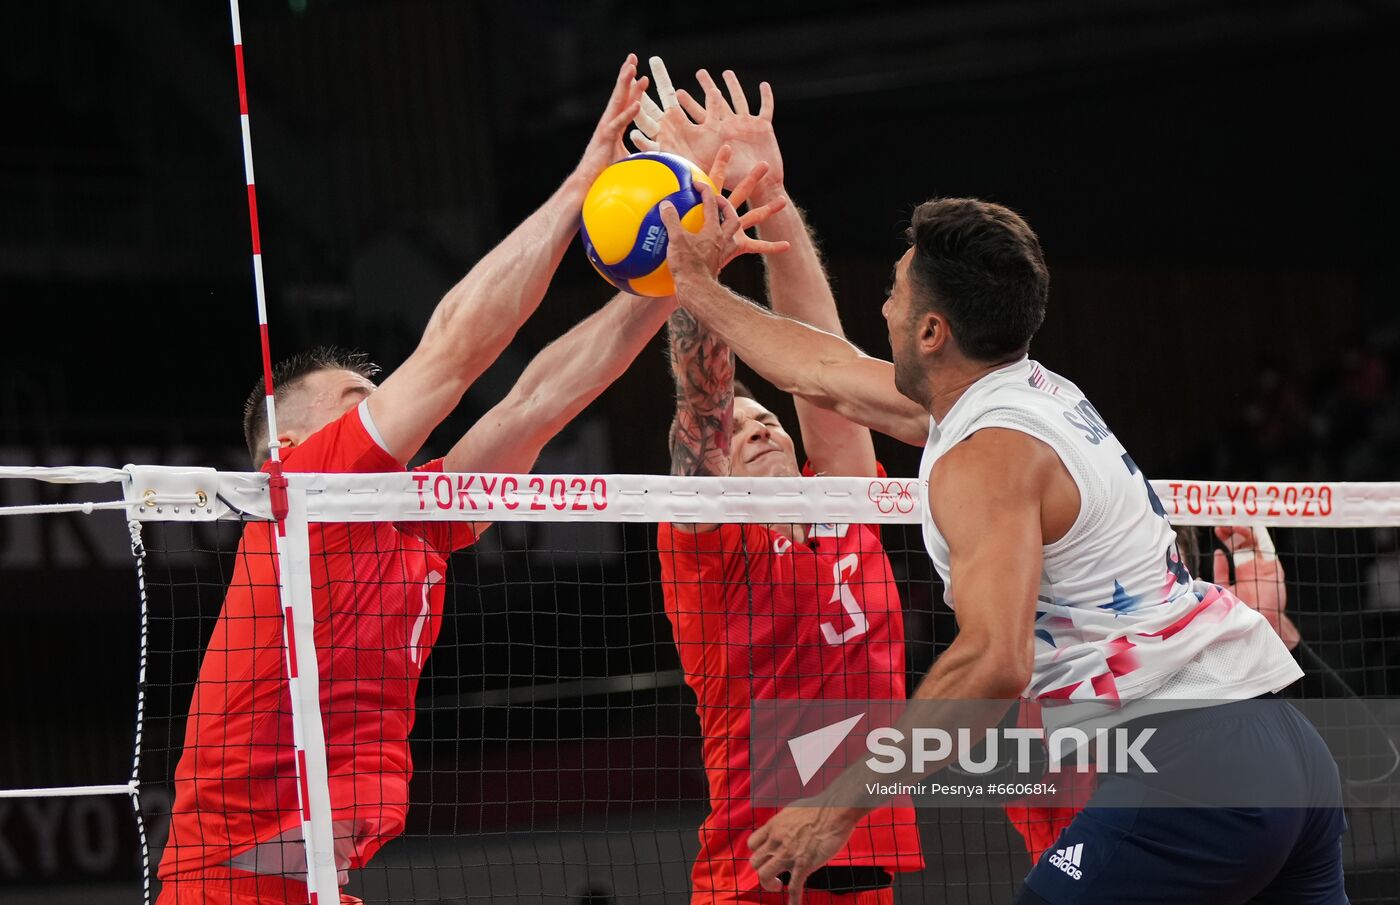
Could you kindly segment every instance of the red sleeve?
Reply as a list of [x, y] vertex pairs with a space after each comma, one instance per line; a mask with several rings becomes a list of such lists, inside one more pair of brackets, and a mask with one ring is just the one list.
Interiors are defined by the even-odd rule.
[[[399, 530], [420, 538], [438, 552], [443, 553], [464, 549], [473, 545], [479, 538], [472, 523], [464, 521], [423, 521], [421, 522], [403, 522], [396, 524]], [[413, 472], [440, 473], [444, 471], [444, 460], [439, 457], [412, 469]]]
[[[816, 474], [809, 459], [803, 466], [801, 472], [803, 477], [814, 477]], [[877, 461], [876, 466], [876, 473], [875, 477], [882, 478], [887, 478], [888, 476], [883, 464]]]
[[362, 403], [316, 432], [303, 443], [287, 450], [283, 456], [284, 471], [299, 473], [366, 473], [397, 472], [405, 470], [379, 443], [367, 428], [361, 416]]

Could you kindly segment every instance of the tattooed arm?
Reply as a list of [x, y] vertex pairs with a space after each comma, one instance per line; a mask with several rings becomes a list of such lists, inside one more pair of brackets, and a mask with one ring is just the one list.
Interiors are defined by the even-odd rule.
[[[730, 447], [733, 403], [734, 357], [727, 346], [683, 308], [677, 308], [668, 321], [671, 369], [676, 385], [676, 414], [671, 426], [669, 441], [672, 474], [724, 476], [730, 474]], [[675, 528], [688, 532], [713, 531], [714, 525], [677, 523]]]

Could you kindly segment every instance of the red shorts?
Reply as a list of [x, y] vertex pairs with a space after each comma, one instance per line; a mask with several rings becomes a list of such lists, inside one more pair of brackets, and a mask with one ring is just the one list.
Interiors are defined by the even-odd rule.
[[[310, 895], [304, 882], [280, 876], [251, 873], [230, 868], [216, 867], [170, 878], [164, 881], [156, 905], [307, 905]], [[340, 905], [364, 905], [361, 899], [343, 893], [339, 900]]]

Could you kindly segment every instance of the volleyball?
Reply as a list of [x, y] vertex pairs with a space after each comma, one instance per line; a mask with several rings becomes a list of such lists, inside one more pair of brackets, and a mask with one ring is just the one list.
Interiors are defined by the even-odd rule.
[[699, 166], [675, 154], [642, 151], [611, 165], [597, 177], [583, 201], [581, 235], [587, 258], [600, 275], [619, 290], [648, 297], [663, 297], [674, 293], [674, 283], [665, 260], [668, 236], [659, 211], [659, 204], [667, 199], [675, 205], [683, 226], [694, 233], [700, 229], [704, 218], [697, 182], [706, 184], [714, 191], [715, 186]]

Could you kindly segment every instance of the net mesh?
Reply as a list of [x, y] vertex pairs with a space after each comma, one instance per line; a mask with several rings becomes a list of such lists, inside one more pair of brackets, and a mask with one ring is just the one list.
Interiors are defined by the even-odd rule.
[[[666, 557], [684, 556], [647, 524], [503, 523], [449, 559], [440, 627], [418, 689], [412, 739], [413, 771], [405, 829], [361, 870], [351, 872], [345, 890], [371, 901], [661, 902], [686, 898], [699, 848], [697, 829], [711, 808], [694, 691], [684, 683], [680, 651], [699, 642], [668, 619]], [[1385, 576], [1398, 541], [1396, 529], [1276, 529], [1275, 536], [1289, 575], [1290, 611], [1313, 657], [1305, 685], [1310, 696], [1395, 694], [1400, 687], [1400, 665], [1386, 650], [1400, 638], [1400, 611], [1383, 605], [1399, 578]], [[152, 556], [167, 568], [153, 577], [151, 695], [164, 703], [158, 714], [150, 704], [145, 780], [156, 787], [173, 776], [197, 668], [235, 569], [236, 529], [161, 525]], [[896, 887], [924, 901], [1007, 902], [1031, 864], [1026, 842], [999, 809], [969, 808], [918, 811], [926, 869], [899, 875]], [[899, 591], [905, 679], [911, 689], [957, 633], [914, 525], [887, 525], [877, 530]], [[1397, 882], [1396, 837], [1400, 816], [1390, 811], [1354, 809], [1345, 843], [1353, 901], [1388, 901]], [[774, 580], [739, 545], [731, 571], [756, 607], [772, 593]], [[831, 585], [787, 589], [825, 604]], [[356, 556], [394, 556], [396, 550], [374, 548]], [[754, 631], [741, 619], [728, 621], [731, 631]], [[774, 643], [754, 638], [754, 650]]]
[[[713, 628], [678, 627], [677, 615], [704, 611], [701, 591], [677, 594], [678, 561], [694, 549], [648, 522], [501, 522], [475, 537], [465, 520], [422, 524], [361, 523], [353, 532], [313, 525], [311, 574], [319, 609], [332, 613], [317, 634], [333, 802], [351, 787], [366, 806], [336, 819], [361, 821], [354, 834], [375, 839], [374, 848], [350, 853], [343, 890], [371, 902], [669, 902], [687, 899], [701, 843], [697, 831], [712, 807], [702, 738], [717, 731], [697, 714], [697, 694], [685, 681]], [[194, 779], [233, 786], [224, 805], [244, 807], [186, 833], [193, 860], [181, 866], [221, 865], [238, 856], [231, 842], [251, 818], [284, 829], [299, 810], [282, 667], [281, 627], [270, 558], [246, 537], [269, 529], [265, 522], [156, 522], [143, 524], [149, 621], [139, 783], [153, 867], [170, 854], [177, 772], [183, 755]], [[1302, 633], [1300, 694], [1311, 697], [1400, 695], [1400, 528], [1367, 526], [1276, 528], [1272, 532], [1287, 573], [1288, 613]], [[899, 873], [894, 884], [903, 901], [1006, 902], [1031, 865], [1027, 842], [999, 808], [943, 809], [915, 811], [926, 869]], [[896, 637], [903, 684], [911, 689], [957, 633], [915, 524], [887, 524], [848, 539], [860, 554], [884, 550], [898, 595], [886, 633]], [[722, 630], [750, 635], [749, 649], [778, 648], [753, 627], [777, 596], [816, 602], [812, 613], [843, 635], [857, 625], [840, 594], [841, 576], [802, 577], [764, 572], [757, 544], [730, 545], [725, 575], [684, 580], [739, 583], [750, 610], [723, 621]], [[1400, 883], [1400, 814], [1390, 809], [1350, 807], [1344, 846], [1349, 894], [1354, 902], [1389, 902]], [[35, 726], [35, 734], [7, 755], [26, 769], [7, 772], [18, 786], [123, 780], [127, 752], [102, 769], [63, 778], [38, 765], [47, 727]], [[236, 731], [242, 672], [256, 645], [266, 646], [268, 695], [254, 715], [267, 727], [254, 745]], [[395, 778], [408, 774], [386, 725], [410, 725], [411, 774], [399, 827]], [[868, 623], [864, 634], [879, 633], [860, 574], [846, 574]], [[135, 657], [123, 659], [105, 687], [129, 688]], [[250, 591], [270, 607], [236, 614], [229, 600]], [[1210, 575], [1210, 531], [1199, 528], [1204, 550], [1195, 571]], [[135, 646], [140, 628], [134, 609], [118, 646]], [[296, 859], [300, 846], [263, 848], [258, 857]], [[247, 631], [219, 635], [220, 614]], [[211, 650], [223, 652], [231, 666], [212, 672]], [[412, 564], [432, 548], [444, 553], [442, 572], [431, 558]], [[352, 613], [361, 624], [354, 631], [335, 628]], [[198, 736], [189, 736], [191, 719], [207, 723]], [[716, 679], [728, 673], [704, 660]], [[196, 697], [201, 668], [207, 689]]]

